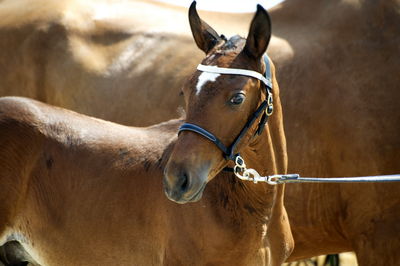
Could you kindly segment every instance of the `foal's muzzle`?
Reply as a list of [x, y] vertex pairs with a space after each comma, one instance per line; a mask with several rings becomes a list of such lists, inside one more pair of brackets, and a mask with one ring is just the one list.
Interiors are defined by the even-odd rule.
[[164, 191], [168, 199], [178, 203], [182, 204], [190, 202], [195, 202], [201, 199], [201, 197], [207, 182], [208, 171], [209, 167], [203, 167], [196, 169], [195, 166], [193, 170], [189, 170], [182, 164], [170, 163], [165, 170], [163, 182], [164, 184]]

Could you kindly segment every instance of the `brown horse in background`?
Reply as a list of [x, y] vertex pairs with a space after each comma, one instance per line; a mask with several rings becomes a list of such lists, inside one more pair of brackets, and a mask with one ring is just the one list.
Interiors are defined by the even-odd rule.
[[[179, 117], [177, 109], [184, 103], [179, 93], [184, 81], [203, 56], [194, 46], [187, 21], [187, 13], [185, 8], [172, 6], [152, 1], [130, 1], [122, 3], [115, 1], [73, 1], [67, 0], [53, 1], [5, 0], [0, 3], [0, 96], [25, 96], [92, 116], [128, 125], [146, 126]], [[234, 33], [245, 32], [251, 18], [251, 14], [230, 14], [205, 12], [204, 16], [213, 23], [225, 27], [227, 32], [237, 29]], [[243, 24], [243, 18], [247, 18]]]
[[[271, 51], [271, 56], [275, 59], [282, 92], [281, 96], [285, 119], [285, 130], [288, 140], [289, 172], [296, 172], [304, 176], [333, 177], [391, 174], [400, 172], [400, 92], [399, 88], [400, 80], [400, 24], [399, 1], [332, 1], [328, 2], [291, 0], [271, 12], [275, 36], [288, 41], [279, 54]], [[400, 209], [399, 184], [376, 184], [287, 184], [285, 201], [295, 241], [295, 248], [290, 259], [295, 260], [322, 254], [355, 251], [359, 265], [396, 265], [400, 260], [400, 241], [398, 237], [400, 230]]]
[[[245, 182], [219, 172], [227, 163], [220, 152], [202, 138], [185, 132], [176, 140], [176, 134], [181, 121], [173, 120], [146, 128], [127, 127], [82, 115], [25, 98], [5, 97], [0, 100], [0, 182], [2, 190], [0, 197], [0, 242], [18, 240], [37, 263], [46, 265], [281, 265], [289, 255], [293, 244], [287, 217], [283, 205], [283, 185], [275, 186]], [[265, 96], [260, 82], [252, 78], [240, 76], [220, 77], [214, 82], [206, 81], [197, 96], [199, 74], [197, 70], [184, 87], [188, 118], [214, 130], [227, 145], [240, 130]], [[248, 39], [234, 38], [228, 42], [218, 36], [200, 19], [193, 5], [190, 16], [194, 36], [198, 45], [208, 54], [202, 64], [216, 64], [227, 67], [246, 68], [263, 73], [266, 67], [261, 59], [267, 47], [270, 36], [269, 18], [265, 10], [259, 8], [252, 22]], [[249, 166], [257, 167], [264, 174], [285, 173], [287, 164], [278, 84], [275, 79], [274, 67], [271, 63], [275, 110], [261, 136], [254, 136], [256, 128], [252, 127], [238, 147]], [[184, 192], [190, 193], [209, 182], [201, 198], [180, 200], [180, 203], [195, 201], [189, 204], [176, 204], [165, 197], [162, 187], [163, 168], [168, 159], [165, 181], [166, 194], [172, 188], [175, 170], [180, 166], [190, 167], [191, 175]], [[237, 93], [246, 96], [242, 104], [227, 105]], [[187, 152], [197, 153], [197, 157], [187, 156]], [[229, 120], [222, 129], [218, 125]]]

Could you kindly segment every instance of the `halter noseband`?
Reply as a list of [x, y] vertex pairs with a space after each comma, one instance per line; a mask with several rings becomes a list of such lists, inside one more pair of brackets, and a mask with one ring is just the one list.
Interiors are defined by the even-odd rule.
[[240, 141], [261, 115], [262, 116], [256, 132], [259, 136], [261, 134], [267, 121], [273, 110], [272, 84], [271, 75], [270, 64], [268, 56], [265, 53], [264, 60], [266, 66], [266, 70], [264, 76], [256, 71], [242, 69], [226, 68], [222, 68], [215, 66], [208, 66], [199, 64], [197, 68], [199, 71], [222, 74], [229, 74], [249, 76], [260, 80], [265, 84], [266, 94], [266, 100], [263, 101], [253, 114], [231, 145], [232, 146], [227, 147], [212, 133], [195, 124], [187, 123], [182, 124], [179, 129], [178, 134], [183, 131], [191, 131], [199, 134], [213, 142], [223, 152], [226, 159], [235, 161], [238, 154], [235, 154], [235, 149]]

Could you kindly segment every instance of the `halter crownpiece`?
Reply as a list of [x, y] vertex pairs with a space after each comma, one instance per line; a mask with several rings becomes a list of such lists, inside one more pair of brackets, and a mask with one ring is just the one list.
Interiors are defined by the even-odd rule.
[[266, 100], [262, 102], [252, 116], [247, 122], [244, 127], [231, 145], [232, 146], [227, 147], [212, 133], [195, 124], [187, 123], [182, 124], [179, 129], [178, 134], [183, 131], [191, 131], [199, 134], [213, 142], [225, 155], [226, 159], [235, 161], [235, 159], [238, 155], [235, 151], [236, 146], [256, 121], [262, 115], [257, 131], [258, 136], [262, 131], [267, 122], [268, 118], [273, 112], [273, 105], [272, 88], [270, 64], [268, 56], [265, 53], [264, 60], [266, 66], [266, 70], [264, 76], [261, 74], [255, 71], [243, 69], [227, 68], [223, 68], [216, 66], [208, 66], [199, 64], [197, 68], [199, 71], [222, 74], [249, 76], [261, 80], [265, 86], [266, 90]]
[[[268, 75], [263, 76], [263, 75], [255, 71], [243, 69], [227, 68], [223, 68], [216, 66], [210, 66], [199, 64], [197, 68], [197, 70], [205, 72], [223, 74], [230, 74], [248, 76], [261, 80], [266, 86], [272, 89], [272, 84], [270, 74], [270, 68], [269, 70], [268, 68], [265, 74], [269, 73], [268, 74]], [[269, 69], [269, 64], [268, 62], [267, 66]]]

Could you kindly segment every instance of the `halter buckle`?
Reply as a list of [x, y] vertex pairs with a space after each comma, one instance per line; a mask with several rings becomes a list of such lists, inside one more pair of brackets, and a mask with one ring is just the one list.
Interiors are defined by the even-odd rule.
[[235, 159], [235, 166], [242, 168], [246, 168], [246, 165], [243, 158], [239, 155], [237, 155]]
[[267, 99], [267, 103], [266, 114], [267, 116], [271, 116], [273, 112], [273, 97], [271, 92], [267, 89], [267, 94], [268, 92]]
[[243, 180], [250, 180], [247, 178], [249, 178], [247, 174], [246, 176], [246, 172], [247, 170], [246, 165], [243, 159], [240, 155], [237, 155], [235, 158], [235, 165], [233, 169], [234, 174], [239, 178]]

